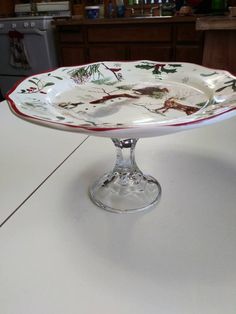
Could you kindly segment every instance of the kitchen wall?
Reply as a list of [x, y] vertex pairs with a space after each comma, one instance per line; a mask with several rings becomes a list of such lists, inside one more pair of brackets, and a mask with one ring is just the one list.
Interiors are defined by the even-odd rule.
[[14, 1], [12, 0], [1, 0], [0, 3], [0, 17], [4, 17], [13, 15], [14, 11]]

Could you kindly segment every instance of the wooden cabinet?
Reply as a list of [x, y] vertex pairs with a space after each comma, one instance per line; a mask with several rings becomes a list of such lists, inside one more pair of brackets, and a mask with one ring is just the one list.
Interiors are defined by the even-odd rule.
[[84, 32], [82, 27], [79, 26], [71, 27], [67, 27], [63, 28], [63, 30], [57, 33], [57, 42], [59, 43], [58, 47], [60, 62], [61, 65], [65, 65], [66, 66], [84, 64], [87, 60], [86, 54], [85, 37], [85, 32]]
[[203, 64], [208, 67], [223, 69], [228, 71], [235, 75], [236, 75], [236, 29], [234, 30], [229, 30], [207, 31], [205, 37], [205, 47], [203, 57]]
[[175, 61], [201, 63], [202, 59], [202, 32], [195, 32], [195, 20], [193, 17], [183, 18], [172, 17], [174, 18], [161, 18], [139, 19], [135, 21], [135, 19], [104, 19], [92, 21], [84, 19], [78, 20], [56, 21], [57, 40], [59, 57], [61, 65], [77, 65], [92, 62], [110, 60], [116, 61], [146, 59], [157, 61]]
[[153, 24], [124, 24], [126, 25], [119, 24], [116, 25], [100, 25], [92, 26], [88, 27], [88, 40], [90, 43], [101, 42], [111, 42], [109, 43], [126, 42], [132, 43], [139, 42], [171, 42], [171, 25], [165, 24], [164, 25], [160, 24], [159, 25]]
[[135, 44], [137, 45], [132, 45], [130, 48], [130, 60], [139, 60], [143, 59], [143, 60], [164, 61], [168, 61], [172, 60], [172, 50], [170, 46], [161, 45], [147, 44], [145, 46], [141, 44]]
[[99, 45], [91, 46], [88, 50], [88, 62], [104, 61], [123, 60], [127, 60], [127, 50], [125, 46], [120, 44], [117, 44], [113, 45]]
[[66, 66], [84, 64], [87, 60], [85, 56], [85, 50], [83, 47], [79, 47], [67, 45], [65, 45], [61, 47], [60, 51], [61, 57], [60, 55], [61, 65], [62, 65]]
[[182, 62], [188, 62], [201, 64], [202, 62], [202, 56], [203, 52], [202, 43], [202, 32], [200, 32], [196, 31], [195, 27], [195, 23], [188, 23], [182, 22], [184, 23], [176, 24], [175, 31], [175, 60]]
[[232, 17], [225, 16], [223, 17], [204, 17], [198, 19], [196, 26], [197, 28], [205, 33], [204, 39], [205, 39], [204, 45], [203, 58], [203, 65], [213, 68], [218, 69], [222, 69], [227, 70], [235, 75], [236, 75], [236, 36], [236, 18]]

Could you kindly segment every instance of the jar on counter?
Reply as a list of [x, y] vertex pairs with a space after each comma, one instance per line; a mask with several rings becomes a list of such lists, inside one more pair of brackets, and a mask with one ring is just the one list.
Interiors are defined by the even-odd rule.
[[99, 18], [99, 14], [100, 8], [99, 6], [86, 6], [85, 9], [86, 17], [89, 19], [94, 19]]

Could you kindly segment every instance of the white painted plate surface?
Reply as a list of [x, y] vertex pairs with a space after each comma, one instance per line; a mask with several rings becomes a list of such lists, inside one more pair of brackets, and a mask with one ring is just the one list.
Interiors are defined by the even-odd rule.
[[81, 66], [63, 67], [50, 72], [40, 74], [29, 77], [20, 83], [8, 94], [7, 99], [10, 106], [14, 113], [23, 118], [32, 122], [55, 128], [109, 137], [140, 137], [157, 136], [171, 133], [216, 122], [236, 114], [236, 78], [226, 71], [210, 69], [198, 65], [186, 63], [162, 63], [151, 61], [142, 60], [133, 62], [103, 62], [93, 63]]

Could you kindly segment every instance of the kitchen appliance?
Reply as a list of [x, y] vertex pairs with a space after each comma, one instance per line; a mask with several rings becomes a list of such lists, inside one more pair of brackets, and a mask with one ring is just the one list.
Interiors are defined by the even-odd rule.
[[53, 18], [52, 16], [23, 16], [25, 17], [5, 18], [0, 20], [0, 44], [1, 48], [0, 69], [0, 88], [3, 95], [19, 80], [21, 80], [26, 77], [37, 73], [52, 69], [58, 66], [55, 46], [54, 33], [52, 24]]
[[21, 4], [16, 4], [14, 9], [16, 17], [0, 18], [0, 49], [1, 53], [0, 64], [0, 90], [4, 96], [14, 85], [17, 81], [31, 75], [53, 69], [58, 66], [55, 44], [54, 31], [52, 23], [54, 17], [67, 17], [71, 15], [70, 6], [70, 1], [59, 1], [57, 2], [42, 2], [38, 3], [34, 2], [34, 7], [31, 3]]

